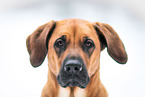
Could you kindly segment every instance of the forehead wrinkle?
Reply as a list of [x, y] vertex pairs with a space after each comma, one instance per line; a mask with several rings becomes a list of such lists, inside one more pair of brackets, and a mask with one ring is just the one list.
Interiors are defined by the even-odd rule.
[[77, 27], [76, 22], [74, 19], [74, 32], [73, 30], [74, 36], [74, 41], [73, 45], [75, 46], [75, 42], [76, 38], [75, 40], [76, 36], [76, 29], [77, 29], [76, 25]]
[[81, 24], [77, 23], [76, 27], [77, 25], [76, 34], [75, 32], [76, 35], [74, 36], [81, 38], [82, 36], [95, 37], [96, 35], [95, 31], [92, 25], [92, 24], [84, 22], [85, 23], [79, 23]]
[[90, 23], [84, 23], [82, 24], [76, 23], [76, 27], [75, 31], [76, 29], [75, 34], [75, 40], [76, 38], [75, 42], [77, 45], [77, 42], [83, 42], [83, 37], [87, 37], [92, 40], [94, 41], [95, 45], [98, 45], [99, 43], [99, 39], [98, 35], [97, 35], [95, 30], [92, 24]]
[[54, 30], [55, 32], [56, 37], [62, 37], [60, 36], [65, 35], [68, 37], [67, 40], [68, 38], [71, 44], [72, 42], [74, 46], [78, 41], [81, 41], [79, 40], [83, 38], [82, 37], [86, 36], [92, 38], [90, 39], [94, 38], [93, 40], [97, 40], [95, 38], [97, 38], [97, 36], [94, 28], [91, 22], [89, 22], [84, 20], [74, 19], [70, 19], [72, 20], [67, 20], [57, 21], [56, 25], [56, 29]]
[[54, 36], [55, 34], [58, 38], [59, 37], [63, 35], [66, 35], [71, 37], [75, 36], [73, 35], [74, 29], [74, 22], [71, 20], [63, 20], [61, 21], [57, 21], [55, 30], [54, 31]]

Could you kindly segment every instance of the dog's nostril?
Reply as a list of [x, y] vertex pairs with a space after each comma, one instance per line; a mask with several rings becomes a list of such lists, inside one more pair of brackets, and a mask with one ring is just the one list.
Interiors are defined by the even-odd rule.
[[64, 71], [65, 71], [69, 73], [74, 73], [79, 72], [83, 69], [82, 68], [81, 66], [69, 65], [70, 66], [66, 66], [64, 67]]
[[69, 66], [65, 66], [64, 69], [64, 71], [71, 73], [72, 72], [72, 68]]
[[75, 72], [76, 71], [79, 71], [79, 67], [74, 67]]
[[70, 71], [72, 69], [70, 67], [66, 67], [66, 71]]
[[78, 72], [82, 71], [82, 66], [80, 65], [76, 66], [74, 66], [73, 69], [74, 72]]

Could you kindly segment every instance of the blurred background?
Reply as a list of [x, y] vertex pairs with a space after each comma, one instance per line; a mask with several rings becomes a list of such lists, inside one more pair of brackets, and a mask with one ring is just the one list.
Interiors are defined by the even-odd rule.
[[101, 68], [100, 72], [101, 76], [101, 80], [104, 85], [108, 91], [109, 97], [145, 97], [145, 65], [144, 61], [145, 55], [145, 45], [144, 41], [145, 37], [145, 0], [0, 0], [0, 58], [1, 62], [0, 73], [0, 97], [40, 97], [43, 88], [47, 80], [48, 65], [47, 58], [46, 58], [44, 63], [38, 68], [33, 68], [30, 64], [29, 59], [29, 55], [26, 48], [26, 40], [27, 36], [31, 34], [37, 27], [52, 20], [56, 21], [68, 18], [78, 18], [87, 20], [93, 22], [100, 22], [107, 23], [113, 27], [116, 31], [122, 40], [125, 46], [126, 50], [128, 54], [128, 61], [126, 65], [121, 65], [115, 62], [108, 54], [106, 48], [101, 54]]

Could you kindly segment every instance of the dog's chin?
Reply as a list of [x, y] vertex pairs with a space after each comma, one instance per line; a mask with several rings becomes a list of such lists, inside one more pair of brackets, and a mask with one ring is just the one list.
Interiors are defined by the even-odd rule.
[[70, 87], [79, 87], [83, 89], [86, 88], [89, 82], [89, 77], [86, 82], [82, 82], [77, 80], [71, 79], [67, 81], [65, 80], [66, 81], [62, 81], [57, 78], [57, 80], [61, 87], [65, 88]]
[[75, 81], [70, 81], [65, 85], [61, 87], [66, 87], [64, 88], [69, 87], [75, 87], [86, 88], [86, 86], [85, 85], [81, 85], [79, 82]]

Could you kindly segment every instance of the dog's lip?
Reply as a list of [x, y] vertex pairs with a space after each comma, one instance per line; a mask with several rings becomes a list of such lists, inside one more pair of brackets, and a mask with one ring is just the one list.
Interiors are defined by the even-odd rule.
[[62, 82], [64, 81], [60, 81], [61, 84], [60, 85], [65, 88], [68, 87], [73, 87], [77, 86], [83, 89], [86, 88], [87, 84], [88, 85], [89, 79], [89, 77], [86, 82], [88, 83], [86, 84], [82, 84], [81, 82], [76, 79], [71, 79], [67, 81], [67, 83]]
[[76, 86], [81, 83], [79, 83], [79, 82], [73, 79], [70, 79], [67, 84], [70, 86]]
[[71, 79], [66, 82], [68, 83], [63, 83], [63, 81], [61, 81], [61, 86], [63, 87], [72, 86], [70, 87], [76, 86], [81, 83], [78, 83], [80, 82], [73, 80], [75, 79]]

